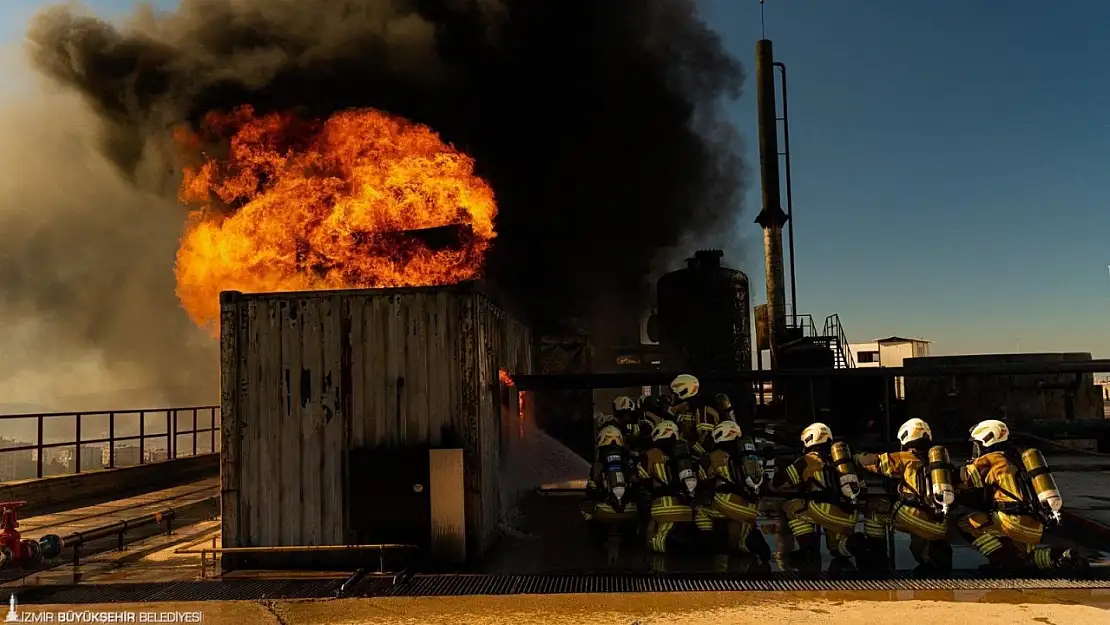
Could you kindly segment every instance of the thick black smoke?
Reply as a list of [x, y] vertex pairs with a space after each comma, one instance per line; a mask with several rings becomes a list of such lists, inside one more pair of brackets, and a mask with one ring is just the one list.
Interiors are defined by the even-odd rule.
[[250, 104], [262, 111], [296, 109], [321, 117], [348, 107], [376, 107], [428, 125], [477, 160], [480, 174], [491, 182], [499, 201], [498, 235], [489, 268], [491, 280], [542, 319], [640, 310], [646, 296], [653, 263], [680, 243], [732, 228], [731, 220], [740, 208], [743, 175], [736, 135], [717, 110], [723, 98], [738, 97], [743, 75], [738, 63], [725, 52], [717, 35], [699, 18], [695, 0], [221, 0], [184, 0], [168, 15], [141, 8], [123, 29], [61, 6], [38, 15], [29, 32], [32, 59], [37, 69], [79, 92], [106, 123], [102, 149], [125, 174], [132, 177], [176, 122], [198, 120], [206, 111]]

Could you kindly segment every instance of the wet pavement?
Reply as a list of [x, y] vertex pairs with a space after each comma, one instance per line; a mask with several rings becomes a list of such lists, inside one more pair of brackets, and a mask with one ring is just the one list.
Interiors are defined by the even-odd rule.
[[[653, 560], [636, 538], [623, 540], [618, 562], [610, 565], [605, 548], [591, 541], [589, 527], [578, 511], [580, 497], [569, 494], [543, 495], [532, 493], [522, 499], [519, 512], [504, 527], [504, 537], [480, 571], [498, 574], [644, 573], [662, 569], [668, 572], [714, 572], [713, 555], [694, 557], [668, 555], [664, 563]], [[953, 530], [950, 536], [953, 549], [953, 568], [957, 570], [974, 570], [986, 561]], [[895, 536], [894, 569], [906, 571], [913, 570], [916, 565], [908, 550], [909, 536], [896, 531]], [[776, 542], [776, 522], [761, 519], [760, 526], [773, 551], [781, 553], [783, 549]], [[1109, 555], [1095, 548], [1081, 546], [1082, 552], [1094, 559], [1096, 567], [1110, 564]], [[1074, 547], [1078, 544], [1067, 535], [1047, 534], [1044, 543], [1064, 547]], [[737, 572], [748, 570], [752, 563], [733, 558], [729, 570]], [[823, 548], [821, 571], [837, 565]], [[784, 570], [780, 557], [771, 566], [772, 571]]]

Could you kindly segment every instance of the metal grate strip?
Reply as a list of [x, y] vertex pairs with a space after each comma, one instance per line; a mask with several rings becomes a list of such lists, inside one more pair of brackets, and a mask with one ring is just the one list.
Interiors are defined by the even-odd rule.
[[906, 574], [897, 574], [885, 577], [776, 574], [755, 578], [688, 575], [621, 576], [601, 575], [531, 575], [509, 576], [483, 575], [418, 575], [391, 588], [353, 589], [350, 596], [381, 596], [406, 597], [476, 595], [669, 592], [728, 591], [851, 591], [1041, 589], [1110, 588], [1110, 571], [1101, 570], [1081, 579], [1057, 576], [993, 577], [970, 573], [958, 573], [946, 578], [921, 578]]
[[[335, 595], [344, 580], [245, 580], [199, 581], [168, 583], [87, 584], [65, 586], [38, 586], [13, 589], [21, 603], [83, 604], [96, 603], [122, 603], [172, 601], [240, 600], [324, 598]], [[0, 600], [6, 603], [10, 594], [9, 590], [0, 591]]]

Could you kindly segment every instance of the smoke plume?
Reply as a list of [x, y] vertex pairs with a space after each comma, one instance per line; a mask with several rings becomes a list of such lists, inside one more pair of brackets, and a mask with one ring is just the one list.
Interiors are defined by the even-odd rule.
[[[500, 207], [497, 238], [488, 269], [490, 279], [539, 323], [572, 316], [589, 318], [598, 308], [634, 315], [646, 301], [650, 271], [680, 243], [728, 229], [740, 206], [743, 178], [737, 138], [718, 110], [723, 99], [738, 96], [743, 72], [698, 14], [695, 0], [334, 0], [326, 3], [297, 0], [185, 0], [170, 14], [140, 7], [121, 28], [62, 6], [36, 17], [29, 31], [30, 58], [39, 71], [80, 94], [102, 123], [99, 148], [133, 187], [136, 200], [174, 188], [174, 179], [164, 160], [168, 129], [181, 122], [196, 124], [205, 112], [249, 103], [260, 111], [296, 109], [318, 118], [351, 107], [375, 107], [425, 124], [476, 159], [479, 171], [495, 189]], [[166, 272], [174, 250], [169, 240], [115, 271]], [[141, 236], [133, 222], [101, 218], [108, 240]], [[148, 213], [175, 214], [151, 199], [142, 206], [112, 206], [111, 211], [159, 221]], [[153, 298], [173, 297], [169, 284]], [[57, 303], [37, 298], [31, 304], [49, 307]], [[85, 200], [88, 212], [104, 210]]]
[[[15, 413], [47, 410], [144, 408], [214, 401], [218, 382], [216, 350], [189, 322], [173, 297], [173, 255], [185, 210], [130, 183], [102, 156], [97, 143], [97, 121], [76, 97], [41, 88], [15, 70], [5, 74], [15, 82], [0, 108], [0, 193], [5, 198], [0, 208], [0, 323], [4, 330], [0, 337], [0, 411]], [[6, 423], [0, 434], [33, 441], [35, 424]], [[72, 432], [54, 432], [55, 420], [46, 422], [47, 435], [72, 437]]]

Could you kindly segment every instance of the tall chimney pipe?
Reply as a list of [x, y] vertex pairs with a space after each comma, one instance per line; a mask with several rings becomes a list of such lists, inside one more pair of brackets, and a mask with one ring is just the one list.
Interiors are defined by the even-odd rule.
[[781, 205], [779, 174], [779, 152], [777, 138], [777, 114], [774, 79], [772, 41], [761, 38], [756, 45], [756, 85], [758, 132], [762, 194], [762, 209], [754, 221], [764, 230], [765, 271], [767, 298], [767, 315], [771, 323], [770, 342], [771, 368], [777, 368], [777, 346], [785, 334], [786, 326], [785, 284], [783, 262], [783, 241], [782, 230], [788, 218]]

